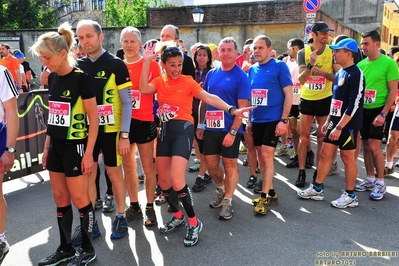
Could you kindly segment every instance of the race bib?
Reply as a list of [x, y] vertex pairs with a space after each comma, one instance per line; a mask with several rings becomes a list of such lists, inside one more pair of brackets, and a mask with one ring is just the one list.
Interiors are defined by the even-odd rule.
[[332, 99], [331, 102], [330, 115], [333, 116], [341, 117], [341, 112], [343, 101], [334, 99]]
[[294, 83], [292, 87], [293, 93], [293, 95], [300, 95], [301, 93], [301, 84], [299, 83]]
[[49, 113], [48, 124], [51, 125], [56, 126], [69, 127], [70, 125], [70, 118], [71, 112], [70, 103], [61, 102], [53, 101], [49, 101]]
[[167, 104], [164, 104], [157, 109], [157, 114], [161, 122], [166, 122], [172, 119], [178, 117], [177, 112], [179, 109], [180, 108], [176, 106], [172, 106]]
[[324, 77], [316, 76], [310, 76], [306, 82], [307, 89], [310, 90], [316, 91], [320, 91], [324, 89], [326, 84], [326, 80]]
[[377, 91], [375, 90], [367, 90], [366, 88], [364, 95], [364, 103], [366, 104], [370, 104], [375, 103]]
[[207, 128], [217, 128], [215, 129], [225, 128], [224, 115], [224, 111], [218, 110], [216, 111], [207, 111], [206, 114], [206, 124]]
[[113, 105], [108, 104], [106, 105], [99, 105], [97, 106], [97, 110], [99, 118], [99, 125], [114, 124], [115, 122], [113, 107]]
[[136, 90], [132, 90], [131, 92], [132, 102], [132, 109], [140, 109], [141, 98], [141, 94], [140, 91]]
[[267, 106], [268, 98], [267, 99], [268, 91], [267, 89], [252, 89], [251, 92], [252, 106]]

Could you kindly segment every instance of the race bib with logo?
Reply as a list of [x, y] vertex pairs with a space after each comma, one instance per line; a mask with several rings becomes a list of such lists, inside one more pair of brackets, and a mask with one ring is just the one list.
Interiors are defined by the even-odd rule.
[[292, 87], [293, 93], [293, 95], [300, 95], [301, 93], [301, 84], [299, 83], [294, 83]]
[[70, 103], [61, 102], [55, 101], [49, 101], [49, 114], [48, 123], [49, 125], [58, 126], [69, 127], [70, 125], [71, 112]]
[[255, 106], [267, 106], [268, 98], [267, 99], [268, 94], [268, 90], [266, 89], [252, 89], [251, 92], [252, 105]]
[[334, 99], [332, 99], [331, 102], [330, 115], [333, 116], [341, 117], [341, 111], [343, 103], [343, 101]]
[[207, 111], [206, 114], [206, 126], [209, 128], [214, 128], [218, 129], [225, 128], [224, 113], [224, 111], [218, 110], [216, 111]]
[[114, 114], [113, 105], [108, 104], [106, 105], [99, 105], [97, 106], [97, 110], [99, 118], [99, 125], [101, 125], [114, 124], [115, 122]]
[[376, 97], [377, 91], [375, 90], [370, 90], [366, 89], [364, 95], [364, 103], [366, 104], [370, 104], [375, 103], [376, 99]]
[[166, 122], [172, 119], [178, 117], [177, 112], [179, 109], [180, 108], [176, 106], [172, 106], [167, 104], [164, 104], [157, 109], [157, 114], [161, 122]]
[[141, 98], [141, 94], [140, 91], [136, 90], [132, 90], [131, 92], [132, 102], [132, 109], [140, 109]]
[[307, 89], [310, 90], [316, 91], [320, 91], [324, 89], [326, 84], [326, 80], [324, 77], [316, 76], [310, 76], [306, 82]]

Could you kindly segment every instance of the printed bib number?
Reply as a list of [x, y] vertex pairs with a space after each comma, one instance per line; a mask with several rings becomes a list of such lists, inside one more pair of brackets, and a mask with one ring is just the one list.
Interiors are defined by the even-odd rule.
[[326, 80], [324, 77], [316, 76], [313, 76], [309, 77], [306, 83], [307, 87], [308, 90], [319, 91], [323, 90], [324, 89], [326, 84]]
[[365, 90], [364, 99], [364, 103], [366, 104], [370, 104], [375, 103], [377, 91], [375, 90]]
[[266, 89], [252, 89], [251, 92], [252, 105], [255, 106], [267, 106], [268, 98], [267, 99], [268, 94], [268, 90]]
[[224, 111], [219, 110], [217, 111], [207, 111], [206, 114], [206, 124], [207, 128], [215, 128], [219, 129], [221, 128], [225, 128], [224, 115]]
[[99, 125], [101, 125], [114, 124], [115, 122], [113, 107], [112, 105], [98, 105], [97, 108], [97, 110], [99, 118]]
[[299, 83], [294, 83], [292, 87], [293, 93], [295, 95], [300, 95], [301, 93], [301, 84]]
[[140, 109], [141, 98], [141, 94], [140, 91], [134, 90], [131, 91], [132, 103], [132, 109]]
[[164, 104], [157, 109], [157, 114], [161, 122], [166, 122], [172, 119], [178, 117], [177, 112], [179, 109], [180, 108], [176, 106], [172, 106], [167, 104]]
[[343, 101], [340, 100], [332, 99], [331, 103], [330, 114], [332, 116], [342, 117], [341, 116], [341, 112]]
[[68, 127], [70, 126], [70, 118], [71, 112], [70, 103], [61, 102], [53, 101], [49, 101], [49, 113], [48, 124], [51, 125], [57, 126]]

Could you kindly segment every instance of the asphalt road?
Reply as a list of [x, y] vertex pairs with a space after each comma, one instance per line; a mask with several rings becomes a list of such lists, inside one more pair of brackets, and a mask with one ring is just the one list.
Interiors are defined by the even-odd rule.
[[[158, 229], [159, 225], [170, 219], [171, 214], [166, 211], [166, 204], [156, 207], [158, 226], [145, 228], [142, 221], [131, 222], [128, 236], [116, 241], [110, 239], [111, 224], [114, 214], [105, 214], [95, 211], [103, 235], [93, 241], [98, 259], [90, 265], [177, 265], [302, 265], [399, 265], [399, 231], [398, 220], [399, 172], [386, 178], [388, 189], [383, 200], [376, 202], [368, 199], [369, 192], [357, 192], [359, 207], [341, 210], [330, 207], [330, 201], [338, 198], [345, 187], [343, 165], [339, 158], [339, 171], [327, 178], [324, 189], [325, 199], [320, 202], [300, 199], [296, 194], [297, 189], [294, 185], [298, 169], [287, 169], [284, 164], [290, 161], [287, 155], [276, 159], [275, 189], [279, 196], [279, 204], [272, 207], [267, 216], [259, 216], [254, 213], [251, 201], [257, 195], [245, 187], [249, 174], [248, 168], [240, 165], [240, 181], [233, 200], [234, 216], [230, 221], [221, 221], [217, 219], [219, 210], [209, 208], [209, 202], [214, 198], [215, 184], [209, 184], [201, 193], [194, 193], [195, 210], [204, 225], [198, 245], [188, 248], [183, 246], [184, 228], [163, 236]], [[58, 232], [54, 206], [47, 171], [41, 173], [45, 180], [42, 184], [34, 175], [7, 182], [3, 185], [9, 209], [6, 233], [11, 249], [1, 266], [16, 265], [36, 265], [40, 259], [53, 253], [59, 244]], [[366, 176], [362, 158], [358, 158], [359, 180]], [[195, 183], [196, 173], [187, 173], [187, 181], [190, 187]], [[141, 206], [146, 205], [142, 183], [140, 189]], [[105, 193], [105, 180], [101, 179], [101, 193]], [[75, 210], [74, 226], [78, 225], [78, 215]], [[313, 174], [313, 170], [307, 170], [308, 182]], [[240, 163], [246, 155], [239, 155]]]

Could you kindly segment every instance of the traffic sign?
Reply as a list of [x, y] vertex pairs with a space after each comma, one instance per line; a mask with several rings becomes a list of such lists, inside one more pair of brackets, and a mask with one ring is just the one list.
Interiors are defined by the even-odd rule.
[[305, 28], [305, 34], [309, 35], [312, 31], [311, 32], [312, 28], [312, 25], [311, 24], [307, 24]]
[[313, 18], [313, 19], [316, 18], [316, 13], [312, 12], [314, 13], [306, 13], [306, 18], [310, 19]]
[[304, 0], [303, 3], [303, 7], [305, 11], [310, 13], [315, 12], [317, 12], [320, 8], [321, 4], [321, 0]]

